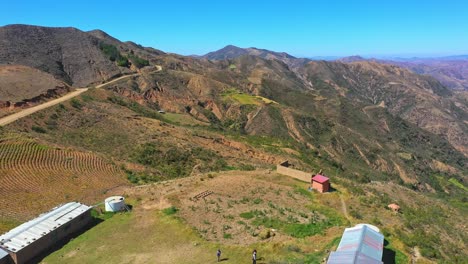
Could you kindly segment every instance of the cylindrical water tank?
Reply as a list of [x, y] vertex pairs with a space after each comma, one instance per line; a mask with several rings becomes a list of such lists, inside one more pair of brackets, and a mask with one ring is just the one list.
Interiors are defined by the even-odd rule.
[[120, 196], [113, 196], [105, 199], [105, 211], [110, 212], [117, 212], [121, 211], [125, 209], [125, 206], [124, 197]]

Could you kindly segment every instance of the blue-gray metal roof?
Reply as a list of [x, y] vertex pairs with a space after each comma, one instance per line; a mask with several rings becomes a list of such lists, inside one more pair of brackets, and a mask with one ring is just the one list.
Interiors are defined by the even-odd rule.
[[0, 236], [0, 247], [11, 252], [17, 252], [24, 248], [35, 241], [51, 232], [60, 226], [65, 224], [89, 210], [92, 208], [90, 206], [75, 202], [71, 202], [57, 207], [46, 213], [45, 213], [34, 219], [22, 224], [19, 226]]
[[369, 225], [363, 225], [358, 225], [352, 228], [346, 228], [336, 252], [332, 252], [327, 262], [329, 264], [339, 264], [372, 263], [381, 264], [382, 262], [384, 236]]
[[9, 253], [0, 248], [0, 260], [4, 258], [9, 255]]

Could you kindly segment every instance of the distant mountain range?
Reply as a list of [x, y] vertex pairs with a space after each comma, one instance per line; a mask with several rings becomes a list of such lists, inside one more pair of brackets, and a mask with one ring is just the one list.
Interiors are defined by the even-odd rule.
[[337, 61], [347, 63], [366, 60], [395, 65], [409, 69], [415, 73], [429, 75], [437, 79], [444, 85], [451, 89], [458, 90], [468, 90], [468, 55], [460, 55], [429, 58], [421, 58], [417, 57], [409, 58], [396, 57], [380, 58], [366, 58], [356, 55], [346, 57], [330, 56], [319, 56], [307, 58], [297, 58], [284, 52], [275, 52], [263, 49], [251, 48], [241, 48], [231, 45], [229, 45], [221, 49], [198, 57], [213, 60], [219, 60], [230, 59], [245, 55], [249, 55], [258, 56], [267, 59], [276, 59], [284, 62], [290, 64], [299, 60], [303, 62], [314, 60]]
[[[403, 129], [395, 125], [404, 120], [447, 141], [459, 155], [468, 153], [468, 145], [465, 139], [468, 129], [466, 95], [455, 93], [430, 76], [424, 76], [397, 66], [388, 61], [370, 60], [355, 56], [333, 61], [319, 61], [303, 58], [297, 58], [286, 53], [254, 48], [241, 48], [230, 45], [197, 58], [165, 53], [151, 48], [146, 48], [131, 42], [122, 42], [98, 30], [84, 32], [74, 28], [50, 28], [20, 25], [0, 27], [0, 64], [29, 66], [50, 75], [75, 87], [99, 83], [115, 76], [141, 70], [132, 64], [119, 65], [119, 59], [137, 57], [162, 66], [164, 70], [156, 80], [149, 77], [138, 77], [127, 83], [113, 85], [116, 91], [142, 104], [150, 103], [169, 111], [186, 111], [201, 121], [228, 124], [248, 134], [289, 137], [310, 147], [326, 149], [326, 153], [345, 163], [350, 162], [344, 149], [359, 146], [358, 152], [367, 163], [388, 173], [397, 173], [397, 158], [383, 154], [372, 161], [365, 157], [372, 154], [374, 141], [382, 145], [389, 143], [386, 134]], [[282, 106], [266, 105], [253, 111], [249, 107], [232, 104], [237, 100], [228, 98], [238, 96], [228, 94], [229, 89], [252, 96], [260, 96], [276, 102]], [[316, 137], [325, 130], [334, 135], [335, 144]], [[406, 133], [417, 135], [423, 131], [408, 126]], [[420, 134], [422, 144], [429, 135]], [[403, 149], [407, 148], [400, 140], [398, 144]], [[23, 100], [29, 96], [22, 92]], [[433, 150], [425, 150], [428, 154]]]
[[[61, 201], [77, 197], [92, 185], [76, 185], [82, 181], [82, 169], [94, 168], [93, 179], [110, 179], [107, 172], [119, 171], [125, 179], [139, 184], [195, 175], [194, 181], [181, 181], [188, 188], [184, 200], [206, 189], [197, 183], [202, 181], [215, 192], [216, 182], [228, 187], [232, 183], [211, 172], [236, 169], [271, 168], [286, 159], [309, 172], [324, 171], [338, 187], [336, 192], [319, 198], [318, 194], [303, 193], [307, 186], [291, 181], [291, 187], [280, 192], [295, 198], [326, 202], [327, 204], [314, 207], [314, 214], [303, 222], [307, 229], [296, 228], [299, 223], [294, 216], [291, 221], [293, 228], [306, 233], [317, 226], [309, 224], [318, 219], [332, 223], [342, 208], [348, 208], [351, 221], [377, 223], [391, 234], [391, 240], [401, 243], [401, 249], [411, 255], [416, 246], [424, 257], [431, 258], [426, 262], [456, 263], [466, 258], [466, 240], [463, 218], [466, 203], [466, 182], [468, 182], [468, 90], [454, 90], [463, 87], [466, 61], [461, 59], [402, 62], [400, 61], [366, 59], [358, 55], [334, 60], [298, 58], [285, 53], [253, 48], [244, 49], [231, 45], [203, 56], [181, 56], [118, 40], [99, 30], [85, 32], [78, 29], [19, 25], [0, 27], [0, 116], [23, 110], [10, 103], [35, 98], [28, 101], [33, 105], [56, 97], [36, 98], [55, 87], [63, 87], [60, 94], [84, 86], [88, 87], [111, 79], [116, 81], [99, 88], [92, 88], [70, 100], [40, 111], [0, 128], [1, 144], [9, 160], [16, 162], [6, 166], [0, 156], [5, 173], [0, 173], [0, 179], [14, 169], [28, 177], [6, 177], [0, 190], [8, 194], [0, 198], [22, 197], [26, 208], [31, 204], [40, 208], [38, 201]], [[61, 174], [60, 181], [52, 181], [49, 175], [41, 172], [42, 168], [21, 163], [16, 137], [28, 137], [24, 149], [35, 163], [43, 161], [48, 170], [59, 172], [44, 154], [53, 152], [63, 156], [64, 169], [73, 167], [73, 174]], [[281, 199], [276, 181], [284, 181], [272, 172], [263, 182], [267, 185], [257, 189], [255, 196]], [[138, 204], [155, 210], [166, 207], [166, 200], [159, 200], [159, 190]], [[40, 191], [45, 186], [62, 186], [61, 181], [74, 186], [70, 196]], [[402, 206], [403, 214], [380, 213], [389, 203], [398, 202]], [[92, 153], [116, 165], [100, 175], [103, 162], [89, 158]], [[223, 226], [227, 218], [217, 212], [213, 226]], [[412, 199], [421, 193], [432, 193], [424, 197], [424, 202], [416, 204]], [[44, 185], [24, 188], [31, 178]], [[435, 78], [452, 81], [452, 90]], [[315, 208], [323, 208], [332, 214], [315, 213]], [[0, 215], [8, 203], [0, 199]], [[240, 203], [244, 211], [255, 202]], [[179, 210], [190, 217], [198, 212]], [[240, 211], [223, 211], [226, 214], [233, 212], [237, 220]], [[229, 206], [230, 201], [223, 194], [223, 204]], [[73, 150], [79, 150], [80, 156], [70, 156]], [[184, 189], [171, 189], [167, 196]], [[22, 206], [11, 206], [15, 214]], [[247, 234], [251, 240], [254, 224]], [[407, 193], [408, 201], [398, 200]], [[245, 222], [254, 223], [260, 215]], [[347, 207], [342, 205], [343, 199], [350, 205]], [[232, 191], [235, 192], [244, 185], [243, 183]], [[252, 181], [259, 175], [252, 173]], [[443, 210], [437, 203], [448, 207]], [[241, 195], [231, 199], [243, 199]], [[335, 197], [331, 203], [327, 197]], [[262, 220], [263, 225], [271, 220]]]
[[406, 68], [416, 73], [420, 74], [429, 75], [440, 81], [444, 85], [449, 88], [455, 90], [468, 90], [468, 55], [461, 55], [455, 56], [429, 58], [401, 58], [381, 59], [371, 58], [367, 59], [360, 56], [353, 56], [341, 58], [338, 61], [345, 62], [365, 61], [365, 60], [378, 62], [380, 63], [396, 65], [403, 68]]

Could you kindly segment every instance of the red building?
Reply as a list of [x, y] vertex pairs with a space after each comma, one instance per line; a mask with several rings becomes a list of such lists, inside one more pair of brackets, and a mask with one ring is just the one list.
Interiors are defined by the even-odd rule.
[[318, 174], [313, 177], [312, 178], [312, 183], [311, 181], [312, 187], [312, 189], [315, 189], [322, 193], [324, 192], [328, 192], [330, 188], [330, 183], [329, 178], [319, 174]]

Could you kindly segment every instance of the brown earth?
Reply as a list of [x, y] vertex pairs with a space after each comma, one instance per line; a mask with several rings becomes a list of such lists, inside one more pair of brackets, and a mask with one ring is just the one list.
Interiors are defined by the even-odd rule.
[[0, 108], [18, 107], [27, 104], [33, 103], [45, 97], [49, 97], [55, 95], [59, 95], [67, 92], [70, 88], [61, 81], [57, 80], [51, 75], [36, 69], [30, 67], [19, 65], [0, 65], [0, 102]]

